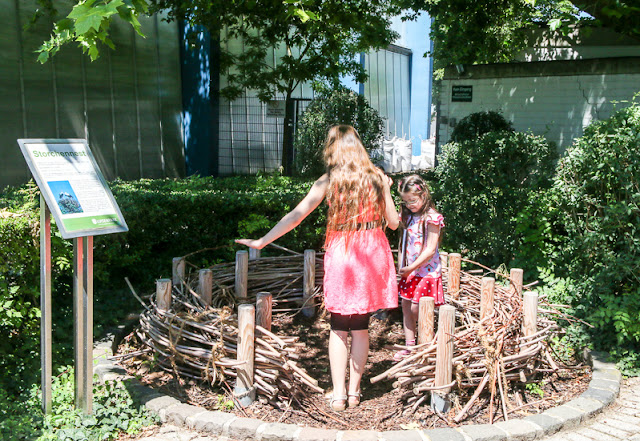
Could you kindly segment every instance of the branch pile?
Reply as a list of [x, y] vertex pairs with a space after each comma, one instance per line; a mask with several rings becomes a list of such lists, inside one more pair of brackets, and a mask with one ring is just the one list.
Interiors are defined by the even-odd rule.
[[[522, 336], [523, 306], [522, 296], [510, 287], [495, 285], [494, 312], [480, 321], [481, 276], [461, 271], [461, 292], [457, 300], [449, 297], [446, 302], [456, 308], [456, 326], [454, 334], [454, 348], [453, 365], [454, 381], [448, 385], [436, 387], [435, 378], [437, 334], [431, 342], [415, 347], [397, 346], [412, 351], [411, 355], [397, 363], [385, 372], [371, 379], [372, 383], [387, 379], [394, 380], [393, 386], [402, 390], [406, 411], [413, 411], [430, 396], [431, 392], [453, 387], [460, 397], [467, 396], [469, 401], [458, 411], [454, 419], [456, 423], [462, 420], [483, 391], [489, 390], [490, 396], [490, 419], [494, 418], [493, 402], [498, 401], [507, 420], [509, 404], [506, 392], [510, 382], [526, 382], [536, 373], [558, 371], [558, 366], [549, 352], [547, 340], [559, 330], [557, 323], [546, 315], [559, 313], [543, 300], [539, 300], [537, 332], [529, 337]], [[472, 389], [474, 394], [468, 397]]]
[[[248, 301], [255, 302], [256, 293], [267, 292], [272, 293], [274, 312], [298, 311], [304, 299], [303, 298], [304, 255], [299, 253], [289, 255], [273, 257], [263, 257], [248, 262], [248, 283], [247, 287]], [[234, 294], [235, 274], [235, 262], [221, 263], [210, 267], [213, 274], [212, 306], [219, 308], [236, 305], [236, 299]], [[315, 297], [321, 297], [324, 271], [323, 270], [323, 253], [316, 253], [316, 281]], [[198, 278], [198, 271], [192, 271], [185, 282], [188, 288], [192, 293], [197, 292]]]
[[[204, 308], [192, 300], [192, 296], [183, 294], [181, 290], [174, 288], [172, 311], [164, 311], [157, 308], [153, 302], [142, 314], [137, 334], [141, 341], [158, 355], [159, 366], [177, 376], [205, 380], [212, 384], [225, 384], [228, 378], [235, 378], [237, 374], [234, 368], [243, 363], [236, 361], [238, 333], [237, 316], [233, 315], [230, 308]], [[275, 405], [282, 405], [294, 397], [305, 396], [307, 389], [317, 392], [323, 392], [317, 381], [308, 375], [296, 362], [299, 357], [297, 353], [299, 346], [305, 344], [297, 342], [298, 337], [278, 336], [259, 326], [255, 327], [255, 341], [254, 382], [258, 395]]]

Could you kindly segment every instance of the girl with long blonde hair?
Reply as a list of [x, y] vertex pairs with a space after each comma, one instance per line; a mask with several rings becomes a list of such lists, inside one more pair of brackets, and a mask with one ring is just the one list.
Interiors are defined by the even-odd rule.
[[[239, 239], [235, 242], [251, 247], [260, 249], [293, 229], [316, 208], [326, 196], [328, 208], [324, 264], [324, 293], [325, 307], [331, 314], [331, 329], [329, 341], [329, 351], [333, 388], [333, 393], [330, 405], [333, 410], [339, 411], [359, 405], [361, 395], [360, 384], [368, 355], [369, 345], [368, 327], [370, 314], [379, 309], [398, 307], [396, 275], [393, 259], [383, 228], [397, 229], [399, 220], [390, 192], [390, 179], [372, 163], [355, 129], [347, 125], [336, 125], [329, 130], [324, 150], [326, 173], [317, 180], [303, 200], [259, 240]], [[349, 364], [349, 385], [345, 385], [347, 364]], [[349, 349], [348, 334], [351, 333], [351, 344]]]

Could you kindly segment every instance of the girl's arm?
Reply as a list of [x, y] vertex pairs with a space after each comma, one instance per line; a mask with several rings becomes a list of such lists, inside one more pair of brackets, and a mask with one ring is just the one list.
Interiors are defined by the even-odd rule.
[[266, 234], [262, 238], [253, 240], [251, 239], [236, 239], [235, 242], [252, 248], [261, 249], [293, 229], [315, 209], [322, 201], [325, 197], [329, 182], [329, 178], [327, 174], [323, 174], [314, 184], [303, 200], [291, 211], [286, 215]]
[[416, 260], [410, 265], [403, 267], [399, 271], [400, 276], [405, 277], [431, 259], [435, 253], [438, 245], [440, 230], [440, 226], [431, 223], [427, 223], [427, 234], [426, 245]]
[[399, 223], [399, 218], [397, 210], [396, 212], [395, 204], [392, 198], [390, 191], [390, 185], [393, 181], [387, 176], [381, 172], [384, 189], [385, 207], [384, 216], [387, 222], [387, 225], [393, 230], [397, 230]]

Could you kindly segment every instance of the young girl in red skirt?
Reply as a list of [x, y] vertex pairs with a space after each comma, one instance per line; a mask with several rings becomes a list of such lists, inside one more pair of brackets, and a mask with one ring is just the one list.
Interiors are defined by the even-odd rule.
[[[418, 316], [418, 306], [420, 298], [424, 296], [429, 296], [434, 298], [436, 306], [442, 305], [444, 301], [440, 257], [438, 249], [441, 229], [445, 226], [443, 216], [436, 211], [426, 182], [418, 175], [405, 176], [399, 183], [398, 190], [403, 201], [401, 212], [401, 226], [406, 230], [404, 266], [399, 269], [400, 280], [399, 285], [399, 294], [402, 300], [403, 320], [406, 346], [413, 346], [416, 342], [416, 323]], [[410, 354], [410, 349], [404, 349], [394, 354], [394, 359], [398, 361]]]
[[[389, 309], [398, 307], [396, 275], [392, 254], [384, 231], [386, 227], [396, 229], [400, 221], [390, 192], [391, 180], [372, 163], [355, 128], [345, 125], [337, 125], [329, 130], [323, 154], [327, 172], [316, 181], [305, 198], [261, 239], [237, 239], [238, 243], [254, 248], [260, 249], [294, 228], [326, 199], [328, 205], [324, 263], [324, 301], [326, 309], [331, 313], [331, 329], [328, 346], [333, 389], [330, 406], [336, 412], [360, 405], [361, 382], [369, 351], [368, 325], [371, 313], [380, 309]], [[350, 380], [345, 385], [347, 368]]]

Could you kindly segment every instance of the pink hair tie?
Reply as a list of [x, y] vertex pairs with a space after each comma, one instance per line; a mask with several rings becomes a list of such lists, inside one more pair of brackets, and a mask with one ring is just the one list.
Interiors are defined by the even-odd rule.
[[420, 185], [416, 185], [416, 189], [419, 191], [422, 191], [422, 189]]

